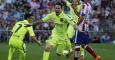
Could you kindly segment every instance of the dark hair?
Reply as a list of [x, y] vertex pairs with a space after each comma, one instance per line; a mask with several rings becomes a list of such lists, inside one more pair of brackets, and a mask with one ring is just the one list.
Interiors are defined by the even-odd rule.
[[34, 15], [27, 13], [24, 15], [24, 19], [27, 19], [31, 17], [32, 16]]
[[80, 0], [83, 1], [85, 0]]
[[84, 2], [86, 0], [80, 0]]
[[56, 2], [55, 6], [56, 5], [60, 5], [62, 9], [63, 5], [61, 2]]

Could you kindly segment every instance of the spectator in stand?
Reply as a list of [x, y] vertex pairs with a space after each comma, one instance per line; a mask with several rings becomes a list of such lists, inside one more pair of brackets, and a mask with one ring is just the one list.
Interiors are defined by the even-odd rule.
[[100, 43], [100, 39], [98, 35], [94, 35], [93, 39], [92, 40], [93, 43]]
[[93, 31], [95, 32], [99, 32], [99, 20], [98, 15], [95, 15], [93, 19], [92, 19]]
[[[0, 28], [2, 27], [2, 29], [0, 29], [1, 30], [6, 30], [7, 27], [9, 31], [12, 27], [14, 23], [18, 21], [23, 19], [23, 15], [26, 13], [30, 13], [34, 14], [34, 21], [38, 20], [43, 17], [45, 16], [52, 11], [53, 11], [52, 7], [53, 7], [56, 1], [62, 1], [60, 0], [0, 0], [1, 1], [5, 1], [1, 3], [2, 5], [0, 7], [0, 15], [2, 22], [2, 26], [0, 24]], [[93, 26], [93, 29], [89, 31], [95, 31], [92, 33], [102, 32], [106, 31], [110, 32], [114, 30], [115, 32], [115, 28], [112, 27], [115, 27], [114, 18], [115, 20], [115, 0], [92, 0], [89, 2], [91, 2], [93, 9], [92, 15], [90, 15], [91, 18], [90, 23], [91, 21], [91, 26]], [[35, 28], [35, 30], [43, 30], [45, 29], [52, 30], [52, 29], [54, 26], [55, 25], [51, 22], [47, 23], [40, 23], [42, 24], [38, 26], [34, 26]], [[4, 33], [1, 33], [0, 34], [3, 34], [4, 38], [6, 35], [5, 31]], [[12, 15], [13, 17], [15, 19], [12, 19]], [[15, 22], [14, 22], [11, 20], [15, 20]], [[13, 24], [10, 23], [13, 22]], [[12, 24], [11, 25], [11, 26], [8, 25]], [[42, 34], [44, 33], [42, 32], [41, 32]], [[43, 38], [38, 38], [41, 39]], [[72, 0], [68, 0], [70, 1]]]
[[110, 42], [110, 37], [106, 31], [100, 38], [101, 42], [102, 43], [106, 43]]
[[30, 1], [31, 9], [35, 10], [34, 9], [40, 8], [40, 4], [39, 1], [35, 0], [31, 0], [33, 1], [31, 3]]
[[1, 39], [3, 27], [3, 21], [0, 17], [0, 41], [3, 39]]
[[50, 13], [53, 9], [53, 4], [52, 0], [49, 0], [48, 3], [48, 13]]
[[16, 19], [16, 23], [17, 22], [23, 19], [24, 14], [21, 10], [21, 9], [17, 7], [16, 10], [13, 15]]

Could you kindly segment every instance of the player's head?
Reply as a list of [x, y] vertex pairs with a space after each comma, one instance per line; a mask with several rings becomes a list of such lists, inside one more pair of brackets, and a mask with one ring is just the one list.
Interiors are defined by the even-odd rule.
[[57, 15], [61, 13], [62, 11], [62, 6], [63, 6], [60, 2], [56, 2], [55, 7], [55, 11]]
[[78, 0], [72, 0], [72, 5], [77, 5], [78, 4]]
[[29, 23], [32, 23], [33, 17], [33, 15], [28, 13], [27, 12], [24, 16], [24, 18], [26, 21], [27, 19]]

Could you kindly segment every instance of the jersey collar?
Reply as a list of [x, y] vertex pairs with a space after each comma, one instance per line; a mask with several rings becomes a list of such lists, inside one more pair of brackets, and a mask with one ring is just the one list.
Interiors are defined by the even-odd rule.
[[29, 24], [30, 23], [26, 20], [23, 21]]
[[65, 12], [62, 11], [59, 16], [59, 17], [63, 16], [63, 13]]

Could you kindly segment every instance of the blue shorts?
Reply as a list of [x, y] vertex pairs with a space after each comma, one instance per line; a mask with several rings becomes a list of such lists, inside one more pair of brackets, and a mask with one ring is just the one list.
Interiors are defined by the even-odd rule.
[[78, 32], [80, 31], [76, 32], [76, 33], [73, 39], [73, 42], [79, 44], [77, 45], [88, 44], [90, 43], [90, 38], [88, 32], [86, 32], [86, 34], [82, 32]]

